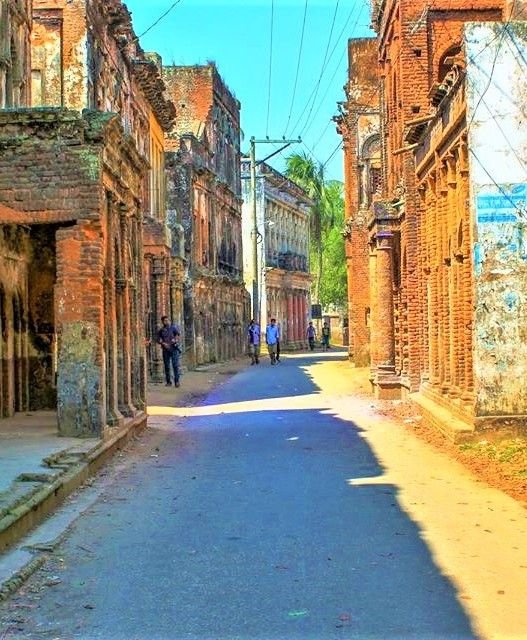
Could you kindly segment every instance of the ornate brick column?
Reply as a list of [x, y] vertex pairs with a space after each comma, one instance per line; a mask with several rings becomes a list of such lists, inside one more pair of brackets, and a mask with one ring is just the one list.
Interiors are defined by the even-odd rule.
[[301, 317], [301, 310], [300, 297], [297, 289], [294, 300], [295, 302], [295, 342], [298, 343], [301, 339], [300, 331]]
[[294, 316], [293, 295], [290, 290], [287, 295], [287, 344], [291, 347], [294, 340]]
[[376, 326], [374, 327], [376, 348], [376, 368], [374, 382], [376, 396], [383, 399], [395, 399], [400, 397], [400, 382], [395, 373], [395, 346], [393, 282], [392, 245], [393, 232], [389, 231], [381, 231], [376, 234], [376, 292], [377, 296], [376, 307]]

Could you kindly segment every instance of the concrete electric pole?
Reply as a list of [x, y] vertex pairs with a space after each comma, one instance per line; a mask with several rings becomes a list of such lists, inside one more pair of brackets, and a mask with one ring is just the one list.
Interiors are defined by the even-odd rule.
[[[260, 285], [258, 257], [258, 240], [259, 232], [258, 227], [257, 204], [256, 170], [257, 164], [263, 163], [292, 144], [301, 142], [300, 138], [289, 140], [284, 138], [275, 140], [267, 138], [258, 140], [253, 136], [250, 140], [250, 174], [251, 188], [252, 210], [252, 260], [253, 266], [252, 301], [252, 313], [254, 320], [261, 324], [260, 311]], [[256, 144], [283, 144], [283, 146], [262, 160], [256, 161]]]

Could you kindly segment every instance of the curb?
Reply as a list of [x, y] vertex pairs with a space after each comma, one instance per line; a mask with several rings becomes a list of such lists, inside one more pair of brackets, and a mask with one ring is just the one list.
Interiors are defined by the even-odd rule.
[[[0, 517], [0, 554], [5, 552], [56, 509], [73, 491], [79, 487], [105, 463], [113, 454], [117, 450], [127, 443], [134, 434], [146, 427], [147, 419], [146, 413], [142, 413], [128, 421], [118, 432], [103, 440], [98, 440], [96, 445], [81, 453], [73, 454], [68, 448], [62, 452], [66, 459], [71, 458], [62, 472], [55, 476], [51, 482], [43, 487], [36, 490], [32, 487], [27, 494], [18, 498], [13, 505], [4, 511], [4, 515]], [[56, 466], [60, 468], [60, 453], [53, 456], [56, 462]], [[71, 463], [72, 454], [76, 462]]]

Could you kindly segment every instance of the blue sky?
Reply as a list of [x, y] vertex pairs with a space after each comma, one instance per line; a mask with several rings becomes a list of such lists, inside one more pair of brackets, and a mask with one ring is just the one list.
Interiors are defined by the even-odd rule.
[[[344, 99], [343, 86], [346, 80], [347, 61], [346, 46], [348, 38], [373, 36], [369, 29], [370, 13], [368, 0], [308, 0], [302, 50], [295, 95], [294, 90], [306, 0], [180, 0], [173, 10], [140, 40], [145, 51], [157, 51], [163, 58], [164, 64], [203, 64], [210, 60], [215, 61], [224, 80], [242, 104], [242, 127], [245, 137], [241, 150], [246, 150], [251, 136], [258, 138], [302, 137], [304, 144], [295, 144], [287, 150], [311, 151], [315, 158], [326, 165], [327, 178], [342, 179], [342, 153], [340, 149], [328, 160], [341, 140], [331, 120], [337, 109], [336, 102]], [[172, 4], [174, 0], [124, 0], [132, 13], [136, 33], [140, 34], [153, 24]], [[258, 157], [263, 158], [278, 148], [268, 144], [258, 146]], [[269, 162], [279, 170], [283, 170], [283, 156], [278, 155]], [[271, 19], [273, 15], [273, 40], [271, 65]]]

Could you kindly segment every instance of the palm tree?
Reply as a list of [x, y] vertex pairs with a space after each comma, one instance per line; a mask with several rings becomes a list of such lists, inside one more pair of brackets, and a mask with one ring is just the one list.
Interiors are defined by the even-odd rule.
[[315, 300], [320, 305], [323, 264], [323, 239], [324, 231], [333, 225], [335, 217], [335, 189], [331, 183], [326, 183], [324, 173], [324, 165], [315, 162], [313, 158], [304, 152], [290, 155], [286, 159], [286, 176], [305, 190], [313, 203], [311, 210], [310, 222], [311, 238], [317, 257], [317, 265], [315, 285]]

